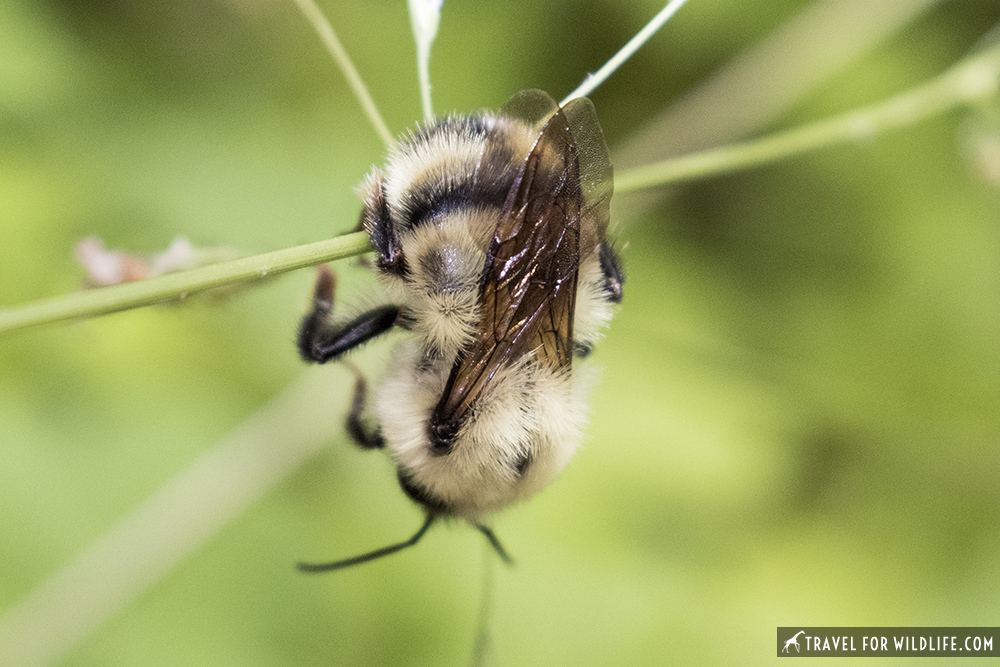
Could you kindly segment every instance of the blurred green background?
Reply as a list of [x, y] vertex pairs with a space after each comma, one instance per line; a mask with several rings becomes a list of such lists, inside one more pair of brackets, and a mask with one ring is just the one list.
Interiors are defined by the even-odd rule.
[[[593, 359], [600, 371], [585, 445], [557, 485], [496, 519], [495, 527], [519, 564], [494, 568], [488, 604], [489, 665], [758, 664], [772, 660], [776, 626], [996, 626], [1000, 585], [1000, 455], [1000, 193], [994, 180], [1000, 127], [989, 107], [950, 115], [875, 140], [616, 201], [617, 229], [628, 272], [624, 305]], [[317, 412], [328, 429], [322, 447], [165, 573], [135, 584], [106, 622], [92, 598], [57, 595], [59, 614], [44, 612], [41, 634], [9, 633], [12, 608], [247, 420], [304, 372], [293, 346], [295, 324], [306, 306], [313, 272], [300, 271], [235, 294], [21, 332], [0, 339], [0, 654], [67, 642], [58, 665], [469, 665], [482, 609], [484, 556], [481, 536], [460, 525], [437, 527], [415, 550], [322, 578], [295, 573], [294, 561], [341, 558], [405, 538], [420, 525], [420, 511], [402, 496], [386, 457], [353, 449], [340, 428], [350, 377], [343, 367], [314, 369], [325, 389], [296, 408], [279, 406], [277, 430], [292, 439]], [[71, 248], [88, 234], [137, 253], [160, 251], [176, 236], [251, 254], [326, 238], [353, 227], [360, 207], [353, 188], [385, 149], [291, 0], [8, 0], [0, 7], [0, 305], [11, 305], [80, 288]], [[750, 115], [773, 81], [811, 73], [896, 0], [873, 2], [849, 24], [804, 35], [803, 46], [740, 78], [691, 121], [648, 127], [664, 108], [812, 4], [798, 0], [694, 0], [593, 97], [618, 165], [631, 163], [626, 141], [646, 126], [644, 148], [655, 152], [728, 116]], [[431, 65], [437, 111], [495, 108], [520, 88], [539, 87], [560, 98], [598, 67], [660, 8], [649, 0], [447, 0]], [[995, 0], [928, 5], [792, 103], [753, 126], [689, 142], [704, 146], [812, 120], [885, 98], [936, 75], [965, 55], [1000, 17]], [[405, 2], [323, 2], [394, 133], [410, 127], [421, 114]], [[373, 279], [353, 262], [340, 263], [343, 300], [362, 305], [376, 299]], [[192, 498], [199, 511], [175, 518], [180, 535], [221, 505]], [[99, 592], [129, 566], [127, 554], [86, 583]], [[154, 533], [135, 544], [136, 560], [173, 549]], [[356, 358], [376, 378], [388, 345], [372, 345]], [[63, 615], [100, 620], [69, 642]]]

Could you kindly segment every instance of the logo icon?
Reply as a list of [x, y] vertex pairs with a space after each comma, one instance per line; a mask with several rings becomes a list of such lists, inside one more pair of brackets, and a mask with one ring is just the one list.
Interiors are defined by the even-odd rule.
[[798, 642], [798, 637], [803, 634], [804, 634], [805, 630], [801, 630], [791, 638], [786, 641], [782, 650], [783, 653], [788, 653], [790, 646], [794, 646], [797, 652], [801, 652], [801, 648]]

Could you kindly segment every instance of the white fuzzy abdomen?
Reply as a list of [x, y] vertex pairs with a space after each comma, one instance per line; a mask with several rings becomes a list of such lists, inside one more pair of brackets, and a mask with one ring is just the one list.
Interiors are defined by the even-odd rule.
[[578, 448], [585, 416], [585, 393], [589, 384], [586, 372], [558, 373], [533, 365], [529, 359], [496, 374], [458, 433], [451, 452], [444, 455], [434, 452], [427, 433], [428, 420], [443, 391], [450, 365], [445, 362], [432, 368], [419, 370], [420, 349], [411, 341], [395, 348], [393, 368], [378, 394], [376, 408], [388, 449], [402, 474], [447, 508], [448, 513], [473, 520], [533, 495], [554, 481]]

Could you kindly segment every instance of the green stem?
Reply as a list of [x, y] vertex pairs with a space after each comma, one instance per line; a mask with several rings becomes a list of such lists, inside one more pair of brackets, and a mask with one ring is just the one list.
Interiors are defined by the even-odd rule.
[[713, 176], [772, 162], [814, 150], [842, 143], [867, 141], [884, 132], [912, 125], [926, 118], [978, 101], [996, 92], [1000, 75], [1000, 47], [995, 47], [965, 60], [931, 81], [882, 102], [790, 130], [759, 139], [695, 153], [636, 168], [621, 171], [615, 177], [615, 191], [621, 193]]
[[76, 292], [6, 309], [0, 311], [0, 333], [69, 319], [98, 316], [132, 308], [185, 298], [191, 294], [215, 287], [262, 278], [313, 265], [361, 254], [371, 249], [366, 233], [358, 232], [323, 241], [219, 263], [136, 282]]
[[[764, 138], [684, 156], [644, 167], [621, 171], [616, 177], [616, 192], [626, 192], [716, 175], [767, 163], [831, 145], [870, 139], [885, 131], [912, 125], [925, 118], [973, 103], [995, 93], [1000, 79], [1000, 47], [995, 47], [968, 58], [929, 82], [877, 104]], [[75, 318], [92, 317], [132, 308], [183, 298], [198, 291], [259, 278], [364, 253], [371, 248], [364, 233], [358, 232], [320, 242], [253, 256], [133, 283], [78, 292], [0, 310], [0, 333]]]

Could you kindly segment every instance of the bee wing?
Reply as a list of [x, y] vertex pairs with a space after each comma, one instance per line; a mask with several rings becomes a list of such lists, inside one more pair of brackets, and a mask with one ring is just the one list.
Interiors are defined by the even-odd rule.
[[[583, 220], [581, 232], [580, 257], [587, 257], [596, 245], [605, 239], [610, 217], [610, 203], [613, 192], [613, 171], [607, 146], [592, 102], [587, 98], [577, 98], [567, 103], [561, 110], [565, 117], [578, 158], [582, 207], [581, 216]], [[532, 131], [532, 139], [539, 136], [543, 127], [560, 109], [555, 100], [543, 90], [532, 89], [521, 91], [512, 97], [497, 113], [498, 125], [507, 120], [516, 121]], [[514, 156], [510, 155], [510, 142], [494, 141], [492, 136], [480, 161], [478, 172], [487, 180], [492, 172], [491, 165], [509, 164]], [[501, 134], [499, 127], [494, 130], [494, 136]]]
[[537, 89], [531, 89], [518, 92], [497, 111], [497, 117], [521, 121], [534, 129], [536, 136], [540, 133], [543, 125], [559, 108], [558, 104], [547, 92]]
[[[604, 242], [610, 218], [610, 202], [613, 192], [613, 170], [605, 140], [592, 102], [586, 98], [576, 98], [561, 108], [568, 122], [578, 154], [582, 200], [583, 237], [581, 241], [581, 257], [587, 257], [595, 244]], [[587, 238], [590, 233], [594, 234], [595, 238]]]
[[456, 430], [473, 404], [497, 371], [532, 353], [537, 363], [557, 369], [571, 366], [574, 312], [580, 253], [582, 199], [579, 158], [567, 117], [558, 107], [541, 130], [509, 189], [485, 262], [481, 296], [482, 317], [476, 339], [453, 366], [445, 390], [431, 420], [431, 426], [443, 433]]
[[494, 115], [494, 124], [488, 134], [476, 168], [473, 187], [477, 194], [478, 200], [498, 208], [503, 207], [511, 190], [511, 173], [538, 141], [545, 123], [560, 107], [546, 92], [539, 90], [524, 90], [515, 95]]
[[[576, 98], [561, 109], [570, 130], [570, 141], [575, 146], [578, 158], [583, 219], [580, 252], [580, 257], [587, 257], [596, 245], [604, 241], [610, 218], [610, 202], [613, 191], [613, 171], [606, 143], [592, 102], [586, 98]], [[529, 145], [541, 135], [544, 126], [560, 109], [555, 100], [543, 90], [531, 89], [518, 92], [496, 114], [497, 121], [479, 161], [475, 181], [478, 188], [499, 198], [504, 191], [496, 186], [509, 178], [505, 167], [519, 158], [513, 153], [519, 142], [504, 139], [511, 131], [512, 126], [522, 128], [523, 132], [531, 135], [523, 142]]]

